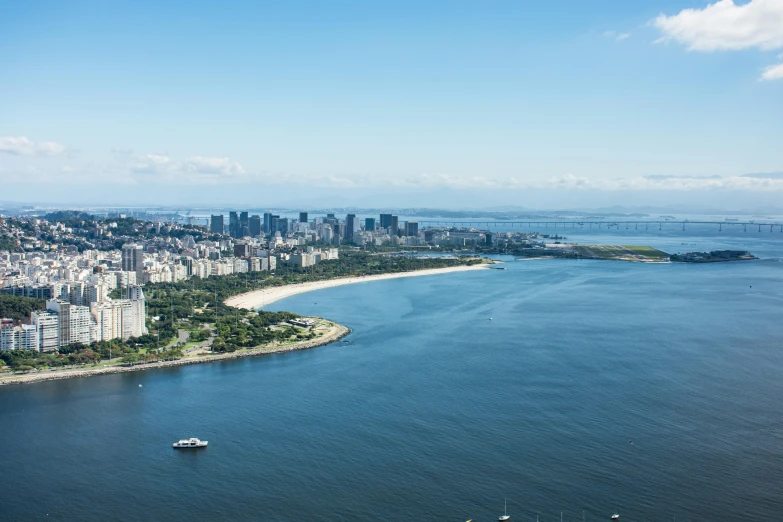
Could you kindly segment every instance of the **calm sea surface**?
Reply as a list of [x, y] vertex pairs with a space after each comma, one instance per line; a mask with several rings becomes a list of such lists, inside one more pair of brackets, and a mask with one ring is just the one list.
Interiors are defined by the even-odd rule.
[[[504, 269], [358, 284], [300, 295], [274, 304], [274, 308], [328, 317], [354, 329], [345, 342], [302, 352], [178, 368], [0, 388], [0, 520], [26, 520], [497, 520], [506, 497], [512, 520], [583, 520], [606, 520], [615, 511], [625, 520], [783, 520], [783, 234], [628, 234], [611, 237], [581, 233], [580, 241], [653, 245], [672, 252], [723, 247], [749, 248], [764, 259], [754, 262], [699, 265], [550, 260], [507, 262]], [[171, 442], [192, 435], [211, 441], [206, 451], [173, 451]]]

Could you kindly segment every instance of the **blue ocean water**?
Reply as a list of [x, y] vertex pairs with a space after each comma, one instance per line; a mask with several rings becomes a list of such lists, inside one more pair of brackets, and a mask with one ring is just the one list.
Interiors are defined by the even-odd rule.
[[[513, 520], [583, 520], [606, 520], [615, 511], [625, 520], [783, 520], [783, 261], [781, 236], [629, 234], [625, 236], [582, 235], [578, 240], [656, 246], [669, 251], [749, 246], [760, 261], [702, 265], [553, 260], [507, 261], [505, 270], [488, 270], [366, 283], [303, 294], [275, 303], [274, 308], [327, 317], [354, 329], [345, 342], [301, 352], [195, 366], [0, 388], [0, 520], [475, 520], [497, 520], [506, 497]], [[172, 451], [171, 442], [188, 435], [211, 441], [206, 451]]]

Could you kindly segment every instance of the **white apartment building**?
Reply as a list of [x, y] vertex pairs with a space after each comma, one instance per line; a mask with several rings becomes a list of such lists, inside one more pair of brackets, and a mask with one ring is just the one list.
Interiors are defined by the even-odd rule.
[[27, 325], [15, 326], [13, 321], [9, 319], [2, 319], [0, 322], [0, 350], [22, 350], [20, 349], [38, 350], [38, 333], [35, 325]]
[[90, 311], [95, 321], [97, 332], [97, 341], [104, 341], [118, 338], [127, 339], [134, 337], [138, 337], [147, 333], [145, 322], [145, 301], [141, 299], [132, 300], [120, 299], [91, 304]]
[[47, 301], [47, 309], [58, 314], [59, 326], [59, 346], [65, 346], [77, 342], [85, 344], [89, 344], [97, 339], [97, 327], [88, 307], [73, 305], [67, 302], [56, 299]]
[[38, 311], [31, 314], [32, 324], [36, 326], [38, 333], [39, 351], [44, 352], [57, 351], [59, 347], [59, 318], [56, 313], [49, 311]]

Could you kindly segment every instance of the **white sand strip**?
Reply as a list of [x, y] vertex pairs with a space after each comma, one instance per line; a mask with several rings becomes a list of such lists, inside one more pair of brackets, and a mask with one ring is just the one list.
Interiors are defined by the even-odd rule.
[[440, 268], [357, 277], [338, 278], [327, 280], [271, 287], [234, 296], [225, 301], [225, 305], [248, 309], [255, 309], [266, 306], [276, 301], [302, 293], [351, 284], [398, 278], [424, 276], [488, 268], [489, 264], [478, 264], [476, 265]]

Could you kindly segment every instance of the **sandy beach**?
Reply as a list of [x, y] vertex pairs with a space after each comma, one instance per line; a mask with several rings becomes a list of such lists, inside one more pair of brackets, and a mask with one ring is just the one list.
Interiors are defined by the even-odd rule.
[[486, 269], [490, 264], [478, 264], [476, 265], [440, 268], [358, 277], [350, 277], [280, 286], [254, 291], [232, 297], [226, 300], [224, 304], [235, 307], [249, 309], [261, 308], [274, 302], [295, 295], [307, 292], [351, 284], [406, 277], [424, 276], [472, 270]]

